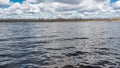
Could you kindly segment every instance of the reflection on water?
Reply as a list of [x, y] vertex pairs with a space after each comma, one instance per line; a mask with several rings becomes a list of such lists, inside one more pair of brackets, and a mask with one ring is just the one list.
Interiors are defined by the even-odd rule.
[[120, 29], [120, 23], [109, 23], [105, 22], [99, 23], [84, 23], [80, 22], [82, 23], [0, 23], [0, 68], [120, 68], [120, 32], [119, 27]]

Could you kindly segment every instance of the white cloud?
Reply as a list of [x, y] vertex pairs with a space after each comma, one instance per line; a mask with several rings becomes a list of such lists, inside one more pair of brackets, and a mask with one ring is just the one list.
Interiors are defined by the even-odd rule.
[[116, 17], [120, 17], [120, 1], [118, 1], [112, 5], [112, 8], [110, 5], [109, 0], [28, 0], [24, 1], [21, 5], [20, 3], [15, 3], [11, 4], [9, 8], [1, 9], [0, 10], [0, 14], [1, 14], [0, 18], [28, 18], [105, 18]]
[[9, 4], [10, 0], [0, 0], [0, 5]]
[[28, 2], [37, 2], [37, 0], [25, 0]]
[[112, 5], [114, 9], [120, 9], [120, 1], [115, 2], [113, 5]]

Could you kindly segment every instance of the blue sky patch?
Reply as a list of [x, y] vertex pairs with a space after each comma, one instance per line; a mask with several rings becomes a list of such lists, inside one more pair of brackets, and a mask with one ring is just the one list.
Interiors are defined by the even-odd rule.
[[12, 2], [17, 2], [21, 3], [25, 0], [9, 0]]
[[9, 8], [11, 6], [9, 5], [0, 5], [0, 8]]
[[111, 0], [111, 3], [113, 3], [119, 0]]

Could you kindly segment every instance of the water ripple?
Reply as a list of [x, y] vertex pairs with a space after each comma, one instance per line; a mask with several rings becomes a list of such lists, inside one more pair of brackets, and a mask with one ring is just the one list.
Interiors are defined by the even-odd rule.
[[94, 23], [90, 22], [92, 23], [5, 23], [0, 23], [0, 68], [120, 68], [120, 31], [119, 29], [120, 23], [106, 23], [108, 22], [100, 23]]

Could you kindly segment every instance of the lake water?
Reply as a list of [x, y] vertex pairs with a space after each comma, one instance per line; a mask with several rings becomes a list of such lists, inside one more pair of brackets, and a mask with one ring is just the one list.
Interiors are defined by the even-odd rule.
[[97, 23], [93, 22], [87, 23], [88, 22], [63, 23], [50, 23], [52, 22], [46, 23], [22, 23], [17, 22], [19, 23], [0, 23], [0, 68], [120, 68], [120, 23], [118, 22], [101, 22]]

